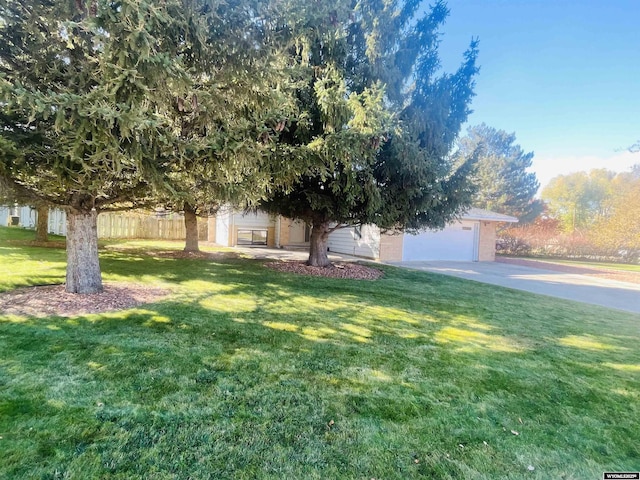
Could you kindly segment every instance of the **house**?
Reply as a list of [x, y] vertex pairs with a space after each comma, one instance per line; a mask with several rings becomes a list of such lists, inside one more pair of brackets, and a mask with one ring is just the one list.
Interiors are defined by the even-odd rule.
[[[375, 225], [367, 225], [343, 228], [335, 231], [330, 235], [328, 245], [329, 251], [385, 261], [413, 261], [436, 260], [465, 261], [495, 261], [496, 228], [501, 224], [517, 222], [516, 218], [476, 208], [472, 208], [457, 221], [452, 223], [441, 231], [427, 231], [414, 235], [404, 233], [392, 234], [382, 233]], [[223, 246], [305, 247], [309, 244], [310, 228], [304, 222], [291, 220], [280, 216], [273, 216], [263, 212], [241, 213], [226, 208], [219, 211], [215, 217], [210, 218], [208, 228], [209, 240]]]
[[[425, 231], [415, 235], [403, 233], [393, 234], [382, 233], [374, 224], [338, 229], [329, 236], [328, 246], [330, 251], [383, 261], [421, 261], [438, 260], [461, 261], [495, 261], [496, 228], [501, 224], [517, 222], [516, 218], [476, 208], [472, 208], [457, 221], [438, 231]], [[225, 207], [205, 222], [200, 222], [201, 237], [222, 246], [263, 246], [275, 248], [286, 247], [309, 247], [310, 226], [301, 221], [296, 221], [280, 216], [273, 216], [261, 211], [245, 213], [235, 211], [230, 207]], [[131, 212], [125, 213], [102, 213], [98, 218], [98, 234], [100, 238], [148, 238], [183, 239], [185, 234], [182, 216], [157, 218], [153, 215]], [[37, 216], [35, 209], [28, 207], [0, 207], [0, 224], [34, 228]], [[66, 235], [66, 216], [63, 210], [51, 208], [49, 216], [49, 232]]]
[[21, 226], [27, 228], [35, 228], [37, 216], [36, 209], [31, 207], [15, 206], [0, 206], [0, 225], [7, 226]]

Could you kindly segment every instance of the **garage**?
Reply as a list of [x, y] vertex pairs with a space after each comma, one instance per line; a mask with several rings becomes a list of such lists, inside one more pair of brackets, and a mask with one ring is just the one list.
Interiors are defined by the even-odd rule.
[[426, 231], [416, 235], [404, 234], [403, 241], [402, 261], [430, 261], [434, 260], [453, 261], [478, 261], [479, 221], [462, 221], [453, 224], [440, 231]]

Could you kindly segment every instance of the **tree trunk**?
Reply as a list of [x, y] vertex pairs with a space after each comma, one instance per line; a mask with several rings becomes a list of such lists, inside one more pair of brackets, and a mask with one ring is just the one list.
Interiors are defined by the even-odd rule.
[[97, 214], [96, 210], [88, 211], [80, 211], [70, 208], [67, 212], [67, 235], [66, 242], [67, 258], [66, 291], [70, 293], [90, 294], [103, 292], [102, 281], [98, 255], [97, 220]]
[[199, 252], [198, 237], [198, 227], [197, 218], [194, 207], [189, 204], [184, 204], [184, 217], [186, 233], [186, 238], [184, 250], [186, 252]]
[[329, 222], [313, 222], [310, 239], [310, 251], [307, 265], [319, 267], [330, 267], [332, 265], [328, 258], [328, 253]]
[[49, 209], [48, 205], [37, 205], [37, 218], [36, 231], [35, 242], [48, 242], [48, 229]]

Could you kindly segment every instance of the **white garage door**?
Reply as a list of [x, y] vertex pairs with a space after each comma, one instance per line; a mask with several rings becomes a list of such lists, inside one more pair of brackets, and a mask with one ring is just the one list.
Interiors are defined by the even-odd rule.
[[403, 261], [432, 261], [436, 260], [451, 261], [478, 261], [478, 222], [462, 222], [449, 226], [441, 231], [428, 231], [415, 235], [405, 234], [403, 241]]

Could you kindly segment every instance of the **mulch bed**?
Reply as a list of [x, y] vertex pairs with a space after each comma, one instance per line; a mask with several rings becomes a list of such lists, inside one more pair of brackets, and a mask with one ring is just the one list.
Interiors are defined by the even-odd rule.
[[543, 261], [516, 258], [496, 257], [496, 262], [505, 263], [566, 273], [573, 274], [584, 275], [592, 277], [608, 279], [624, 282], [640, 284], [640, 272], [603, 269], [562, 264]]
[[186, 259], [220, 260], [238, 258], [238, 254], [234, 252], [207, 252], [203, 251], [191, 252], [187, 252], [180, 250], [173, 250], [159, 251], [155, 250], [147, 254], [156, 257], [163, 258]]
[[329, 267], [317, 267], [309, 266], [303, 261], [278, 261], [276, 262], [270, 262], [265, 264], [266, 267], [277, 271], [312, 276], [316, 276], [334, 278], [364, 280], [375, 280], [381, 277], [384, 273], [380, 270], [355, 263], [335, 263]]
[[131, 308], [156, 301], [168, 295], [171, 291], [164, 289], [151, 287], [135, 284], [104, 284], [104, 292], [95, 294], [73, 294], [65, 292], [65, 285], [40, 286], [21, 288], [8, 292], [0, 293], [0, 313], [35, 317], [58, 316], [69, 317], [78, 315], [100, 313]]
[[35, 247], [50, 248], [55, 248], [62, 249], [66, 248], [66, 242], [63, 240], [50, 240], [43, 242], [32, 240], [28, 241], [22, 240], [8, 240], [4, 242], [8, 245]]

